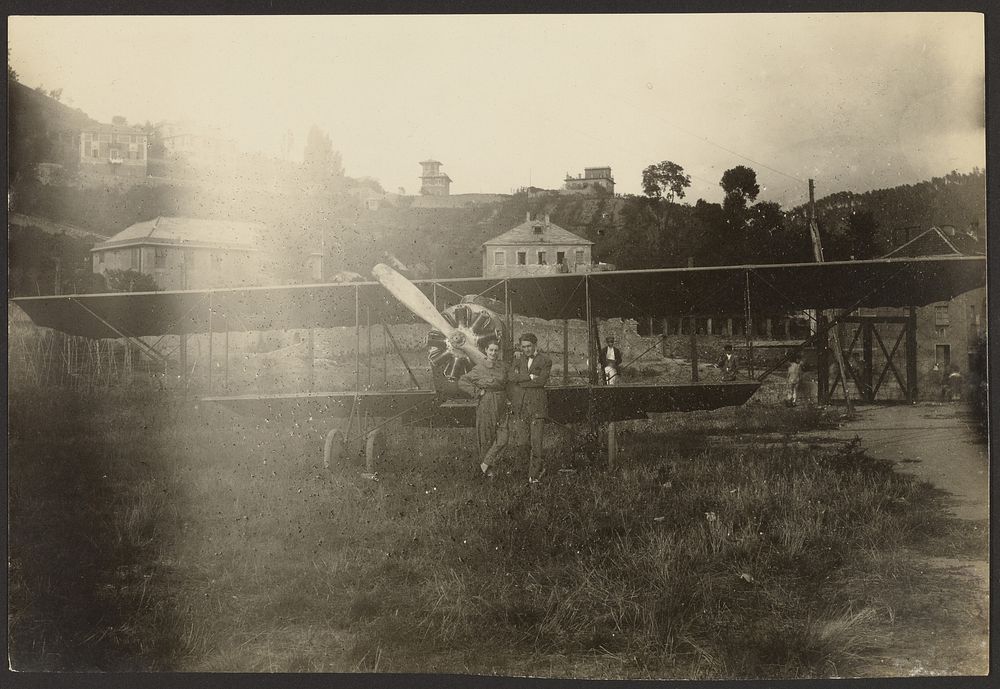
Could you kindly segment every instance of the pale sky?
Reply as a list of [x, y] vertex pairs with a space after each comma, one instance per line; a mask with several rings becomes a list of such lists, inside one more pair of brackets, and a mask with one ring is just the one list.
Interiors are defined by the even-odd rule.
[[567, 172], [575, 175], [592, 166], [611, 165], [619, 193], [641, 193], [641, 170], [665, 158], [682, 165], [693, 179], [686, 201], [722, 199], [718, 182], [725, 169], [742, 164], [756, 169], [763, 198], [791, 206], [807, 200], [806, 178], [815, 177], [818, 196], [911, 183], [985, 164], [983, 16], [969, 13], [860, 13], [850, 14], [210, 17], [9, 17], [11, 63], [25, 85], [64, 89], [62, 100], [104, 123], [119, 114], [134, 122], [191, 119], [225, 127], [245, 150], [278, 154], [282, 134], [290, 128], [295, 138], [293, 157], [299, 159], [311, 124], [328, 132], [350, 176], [377, 178], [387, 190], [419, 191], [420, 160], [435, 158], [452, 180], [452, 193], [508, 192], [523, 185], [559, 189]]

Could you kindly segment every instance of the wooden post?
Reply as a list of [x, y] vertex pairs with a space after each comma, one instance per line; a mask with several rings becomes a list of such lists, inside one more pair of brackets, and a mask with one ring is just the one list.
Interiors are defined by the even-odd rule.
[[863, 350], [863, 358], [862, 385], [864, 398], [869, 402], [874, 401], [873, 377], [873, 333], [874, 323], [867, 319], [862, 322]]
[[[849, 417], [853, 416], [853, 405], [847, 382], [846, 368], [844, 363], [840, 332], [841, 328], [839, 323], [837, 328], [833, 330], [832, 335], [834, 345], [833, 350], [839, 369], [844, 391], [846, 411]], [[809, 188], [809, 226], [815, 262], [824, 262], [822, 246], [815, 213], [814, 180], [809, 178], [808, 182]]]
[[513, 359], [513, 339], [515, 335], [513, 331], [513, 315], [511, 305], [509, 290], [509, 280], [504, 279], [504, 292], [505, 324], [506, 328], [505, 337], [506, 342], [501, 343], [504, 355], [504, 359], [507, 363], [511, 363]]
[[212, 394], [213, 370], [214, 366], [213, 349], [214, 338], [213, 323], [214, 314], [213, 303], [213, 295], [210, 291], [209, 296], [208, 329], [208, 376], [207, 385], [208, 393]]
[[745, 274], [745, 298], [744, 325], [747, 353], [747, 359], [748, 377], [754, 378], [753, 359], [753, 325], [751, 313], [750, 292], [750, 273], [748, 269]]
[[309, 391], [314, 391], [315, 387], [315, 379], [314, 360], [315, 344], [314, 329], [310, 327], [307, 331], [307, 383]]
[[229, 335], [228, 320], [226, 323], [226, 328], [224, 336], [224, 347], [225, 351], [224, 370], [224, 387], [227, 391], [229, 387]]
[[613, 471], [617, 465], [617, 457], [618, 453], [616, 431], [616, 422], [608, 422], [608, 468]]
[[817, 332], [816, 346], [817, 350], [817, 401], [822, 404], [827, 404], [829, 401], [829, 373], [828, 324], [827, 318], [823, 315], [819, 314], [817, 319], [819, 332]]
[[360, 392], [360, 304], [359, 287], [355, 288], [355, 314], [356, 318], [355, 357], [355, 362], [356, 384], [355, 393]]
[[[181, 378], [182, 383], [187, 383], [188, 369], [187, 367], [188, 361], [187, 333], [182, 333], [178, 336], [180, 337], [179, 356], [180, 360]], [[128, 343], [126, 339], [126, 347], [128, 347]]]
[[568, 385], [569, 369], [569, 324], [568, 319], [563, 319], [563, 385]]
[[916, 316], [916, 310], [914, 306], [909, 306], [908, 310], [906, 326], [907, 330], [905, 347], [906, 365], [907, 393], [907, 400], [911, 403], [916, 403], [918, 392], [917, 347]]
[[588, 371], [588, 385], [587, 398], [588, 422], [593, 435], [597, 437], [597, 426], [595, 416], [595, 403], [593, 386], [597, 383], [597, 365], [595, 361], [596, 350], [594, 326], [592, 316], [592, 311], [589, 282], [589, 276], [584, 274], [585, 296], [585, 306], [588, 340], [586, 360]]
[[661, 338], [661, 356], [665, 358], [668, 354], [667, 336], [669, 333], [669, 319], [665, 316], [661, 318], [662, 331]]
[[592, 318], [592, 313], [589, 283], [589, 277], [585, 275], [585, 287], [586, 309], [588, 332], [588, 346], [587, 359], [589, 372], [588, 373], [588, 379], [591, 385], [596, 384], [598, 379], [597, 372], [595, 335], [595, 325]]
[[367, 348], [368, 385], [369, 389], [372, 387], [372, 347], [371, 324], [371, 319], [370, 306], [366, 306], [366, 326]]
[[383, 342], [383, 388], [388, 390], [387, 359], [388, 342], [387, 341], [387, 328], [384, 322], [382, 322]]
[[698, 361], [696, 316], [690, 316], [690, 346], [691, 368], [691, 376], [692, 382], [699, 382]]

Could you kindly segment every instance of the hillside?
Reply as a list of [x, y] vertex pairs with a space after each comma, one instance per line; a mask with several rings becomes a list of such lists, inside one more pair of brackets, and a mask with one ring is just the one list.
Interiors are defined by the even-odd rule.
[[[976, 169], [969, 173], [952, 172], [944, 176], [915, 184], [869, 191], [863, 193], [841, 192], [816, 200], [817, 216], [822, 230], [833, 235], [843, 234], [852, 213], [870, 213], [878, 227], [878, 243], [886, 252], [904, 242], [908, 229], [911, 236], [934, 225], [951, 225], [963, 231], [973, 225], [983, 231], [986, 227], [986, 183], [984, 171]], [[805, 205], [794, 209], [790, 215], [795, 219], [804, 219], [806, 215]]]
[[72, 108], [43, 93], [12, 80], [8, 85], [8, 105], [10, 153], [9, 162], [9, 179], [15, 183], [38, 162], [72, 163], [76, 152], [77, 132], [83, 128], [92, 126], [97, 123], [78, 108]]
[[[47, 221], [110, 237], [134, 223], [165, 215], [259, 221], [271, 230], [266, 246], [280, 258], [279, 281], [302, 281], [307, 255], [324, 248], [328, 276], [342, 270], [364, 274], [388, 252], [426, 276], [457, 277], [481, 274], [481, 244], [532, 217], [550, 216], [552, 222], [594, 243], [593, 258], [626, 269], [738, 263], [758, 263], [811, 260], [804, 206], [783, 213], [776, 204], [756, 203], [739, 216], [728, 215], [720, 203], [672, 203], [635, 196], [529, 195], [523, 192], [492, 202], [449, 208], [422, 207], [411, 198], [397, 206], [387, 203], [372, 211], [350, 191], [367, 182], [342, 176], [333, 188], [305, 184], [300, 166], [288, 162], [272, 169], [253, 159], [248, 171], [222, 171], [210, 178], [154, 179], [129, 187], [76, 179], [71, 173], [60, 183], [44, 183], [25, 173], [37, 161], [67, 162], [75, 150], [73, 132], [95, 123], [87, 115], [27, 86], [10, 83], [11, 194], [9, 211], [33, 217], [32, 227], [43, 227]], [[839, 192], [817, 200], [818, 217], [828, 258], [848, 258], [863, 244], [868, 255], [879, 256], [930, 225], [985, 228], [985, 173], [976, 169], [970, 173], [953, 172], [921, 183], [860, 193]], [[60, 245], [47, 240], [37, 243], [44, 260], [32, 260], [30, 286], [35, 292], [54, 282], [46, 267], [55, 263]], [[12, 254], [9, 269], [16, 271], [32, 250], [30, 232], [18, 232], [19, 255]]]

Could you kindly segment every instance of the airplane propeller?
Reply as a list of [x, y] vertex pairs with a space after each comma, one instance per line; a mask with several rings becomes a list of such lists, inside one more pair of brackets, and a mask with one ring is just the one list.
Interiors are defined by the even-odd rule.
[[[409, 280], [390, 267], [384, 264], [377, 264], [372, 270], [372, 274], [392, 295], [412, 312], [441, 334], [447, 348], [464, 356], [474, 365], [482, 364], [485, 360], [485, 354], [477, 348], [475, 334], [466, 327], [458, 327], [438, 311], [430, 300]], [[452, 365], [449, 377], [458, 377], [462, 374]]]

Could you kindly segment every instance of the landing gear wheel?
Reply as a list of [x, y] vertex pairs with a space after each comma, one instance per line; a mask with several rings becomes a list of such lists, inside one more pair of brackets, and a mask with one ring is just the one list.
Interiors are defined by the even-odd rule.
[[328, 470], [334, 465], [342, 464], [347, 454], [346, 442], [346, 438], [343, 432], [339, 429], [332, 429], [327, 435], [324, 444], [323, 467]]
[[380, 429], [374, 429], [367, 434], [365, 444], [365, 462], [366, 470], [363, 477], [370, 479], [375, 480], [378, 479], [376, 467], [378, 463], [384, 455], [385, 449], [385, 443]]

